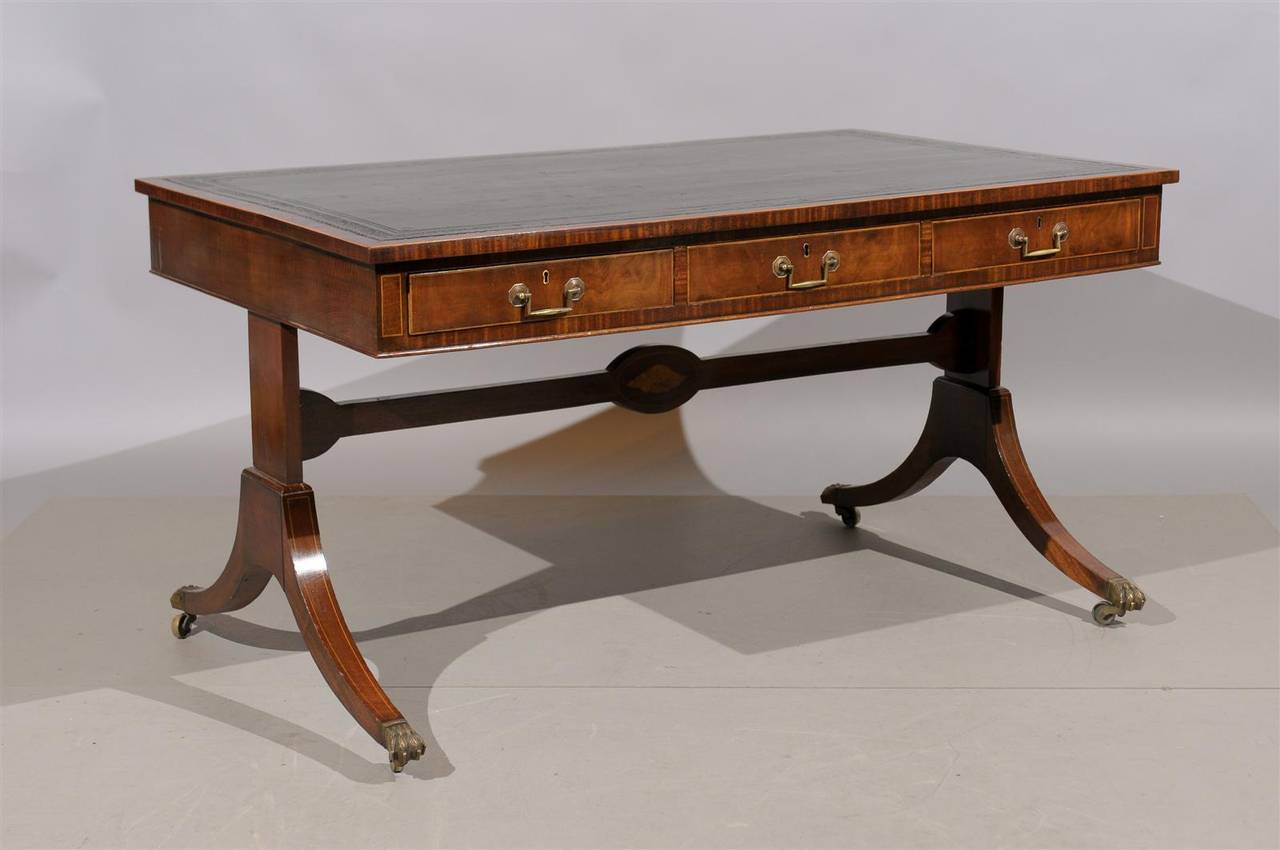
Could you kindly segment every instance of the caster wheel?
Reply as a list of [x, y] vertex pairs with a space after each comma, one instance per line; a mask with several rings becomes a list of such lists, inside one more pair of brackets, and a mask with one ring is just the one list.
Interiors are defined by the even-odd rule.
[[847, 528], [854, 528], [860, 523], [860, 513], [856, 508], [836, 507], [835, 511]]
[[1092, 608], [1092, 617], [1097, 624], [1103, 626], [1108, 626], [1114, 624], [1121, 612], [1120, 608], [1107, 602], [1099, 602]]
[[171, 621], [171, 631], [174, 636], [179, 639], [184, 639], [188, 637], [191, 632], [193, 624], [197, 621], [197, 616], [183, 612], [174, 615]]

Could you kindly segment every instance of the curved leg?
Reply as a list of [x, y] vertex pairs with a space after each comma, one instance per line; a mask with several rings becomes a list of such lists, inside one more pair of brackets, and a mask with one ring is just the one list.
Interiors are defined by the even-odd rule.
[[284, 485], [265, 479], [265, 483], [278, 492], [282, 522], [282, 557], [277, 577], [286, 594], [304, 639], [315, 662], [334, 693], [367, 733], [386, 748], [393, 771], [400, 772], [408, 761], [419, 759], [425, 752], [425, 742], [411, 727], [376, 680], [359, 651], [334, 594], [320, 540], [313, 491], [306, 484]]
[[848, 527], [856, 526], [860, 518], [858, 507], [880, 504], [904, 498], [922, 490], [944, 473], [958, 457], [947, 454], [946, 424], [943, 417], [944, 407], [937, 403], [936, 388], [921, 436], [904, 461], [891, 472], [874, 482], [865, 485], [855, 486], [839, 483], [830, 485], [821, 492], [820, 501], [832, 506]]
[[238, 609], [255, 599], [273, 574], [284, 590], [310, 653], [329, 686], [362, 728], [387, 750], [392, 769], [399, 773], [407, 762], [423, 756], [425, 744], [384, 692], [359, 652], [338, 605], [321, 548], [313, 491], [302, 481], [301, 395], [298, 378], [296, 330], [250, 313], [248, 322], [253, 466], [242, 474], [239, 522], [232, 554], [221, 577], [207, 589], [185, 587], [172, 594], [171, 603], [180, 610], [172, 625], [175, 636], [186, 637], [197, 614]]
[[1041, 554], [1074, 582], [1107, 600], [1094, 608], [1094, 619], [1107, 625], [1130, 610], [1142, 609], [1146, 596], [1133, 582], [1117, 574], [1086, 550], [1060, 523], [1033, 479], [1018, 441], [1010, 393], [1002, 387], [983, 388], [948, 376], [935, 379], [929, 415], [920, 440], [904, 463], [879, 481], [860, 487], [835, 484], [823, 490], [821, 501], [833, 505], [846, 523], [851, 525], [847, 515], [861, 505], [876, 504], [910, 495], [932, 482], [957, 458], [967, 460], [982, 472], [1018, 528]]
[[191, 616], [193, 622], [196, 615], [219, 613], [241, 609], [256, 599], [271, 579], [269, 565], [252, 563], [250, 553], [263, 551], [263, 528], [260, 520], [261, 512], [254, 503], [259, 500], [258, 490], [249, 479], [247, 472], [242, 476], [238, 524], [231, 554], [220, 576], [208, 587], [189, 585], [178, 588], [171, 596], [172, 607]]
[[[173, 606], [185, 612], [178, 617], [237, 609], [253, 601], [273, 574], [284, 590], [309, 651], [329, 686], [361, 727], [386, 748], [393, 771], [400, 772], [408, 761], [420, 758], [425, 753], [425, 742], [410, 726], [380, 686], [360, 654], [336, 600], [321, 545], [312, 489], [304, 483], [283, 484], [253, 469], [245, 469], [242, 478], [239, 526], [231, 560], [220, 579], [207, 589], [183, 587], [172, 596]], [[189, 629], [191, 616], [184, 627], [176, 620], [175, 634]]]
[[1020, 531], [1041, 554], [1070, 579], [1108, 601], [1095, 606], [1094, 617], [1101, 624], [1108, 624], [1131, 610], [1139, 610], [1145, 605], [1145, 595], [1134, 583], [1107, 567], [1074, 538], [1058, 519], [1034, 480], [1020, 445], [1009, 391], [1003, 388], [989, 390], [990, 435], [983, 463], [976, 463]]

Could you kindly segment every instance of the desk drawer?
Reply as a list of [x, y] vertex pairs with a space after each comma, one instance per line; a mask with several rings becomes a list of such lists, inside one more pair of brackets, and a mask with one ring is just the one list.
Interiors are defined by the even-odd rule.
[[[787, 237], [693, 246], [688, 249], [689, 301], [694, 302], [785, 292], [794, 289], [842, 286], [920, 276], [920, 225], [906, 224]], [[838, 265], [826, 274], [826, 283], [822, 284], [823, 259], [830, 251], [838, 256]], [[778, 272], [786, 271], [786, 265], [779, 266], [779, 258], [785, 258], [793, 270], [789, 277]]]
[[408, 322], [410, 335], [483, 326], [527, 323], [531, 324], [602, 313], [668, 306], [673, 304], [672, 251], [655, 251], [414, 274], [409, 275]]
[[933, 227], [933, 272], [937, 274], [1024, 263], [1034, 263], [1100, 254], [1134, 251], [1140, 248], [1143, 200], [1137, 198], [1111, 202], [1028, 210], [1020, 212], [937, 221]]

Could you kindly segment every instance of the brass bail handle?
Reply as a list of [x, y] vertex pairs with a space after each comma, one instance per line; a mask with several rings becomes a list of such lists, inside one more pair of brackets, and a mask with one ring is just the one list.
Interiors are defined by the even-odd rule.
[[528, 286], [523, 283], [517, 283], [508, 291], [508, 300], [511, 304], [524, 310], [522, 319], [530, 320], [548, 319], [572, 313], [573, 303], [581, 300], [585, 292], [585, 281], [578, 277], [571, 277], [564, 284], [563, 293], [565, 306], [530, 310], [532, 295]]
[[1042, 258], [1058, 254], [1062, 249], [1062, 244], [1069, 235], [1069, 229], [1065, 222], [1060, 221], [1054, 225], [1051, 232], [1053, 247], [1028, 252], [1029, 239], [1023, 229], [1015, 227], [1009, 234], [1008, 241], [1011, 248], [1021, 251], [1021, 259], [1025, 260]]
[[787, 256], [783, 255], [779, 256], [773, 261], [772, 268], [774, 275], [786, 280], [787, 290], [805, 290], [825, 286], [829, 281], [829, 274], [839, 268], [841, 260], [839, 254], [833, 250], [829, 250], [821, 257], [821, 275], [819, 279], [804, 281], [794, 281], [792, 277], [795, 270], [793, 264]]

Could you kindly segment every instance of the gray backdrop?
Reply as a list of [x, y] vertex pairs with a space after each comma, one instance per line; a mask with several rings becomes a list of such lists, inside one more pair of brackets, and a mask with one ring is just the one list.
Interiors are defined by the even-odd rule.
[[[243, 311], [149, 275], [145, 200], [131, 191], [134, 176], [610, 145], [851, 126], [1182, 169], [1183, 182], [1165, 191], [1163, 267], [1010, 289], [1005, 370], [1032, 465], [1049, 493], [1246, 492], [1275, 521], [1277, 509], [1277, 5], [1072, 3], [963, 5], [392, 5], [6, 4], [3, 8], [3, 454], [5, 527], [11, 528], [50, 496], [234, 491], [249, 454]], [[876, 476], [898, 461], [917, 435], [927, 401], [930, 369], [908, 368], [706, 393], [678, 413], [651, 418], [614, 410], [566, 411], [352, 440], [308, 466], [308, 480], [323, 492], [585, 492], [815, 494], [827, 482]], [[630, 345], [674, 341], [705, 355], [922, 329], [943, 308], [939, 298], [547, 345], [379, 362], [303, 335], [303, 383], [337, 398], [593, 370]], [[957, 469], [936, 485], [942, 492], [981, 492], [976, 474]]]

